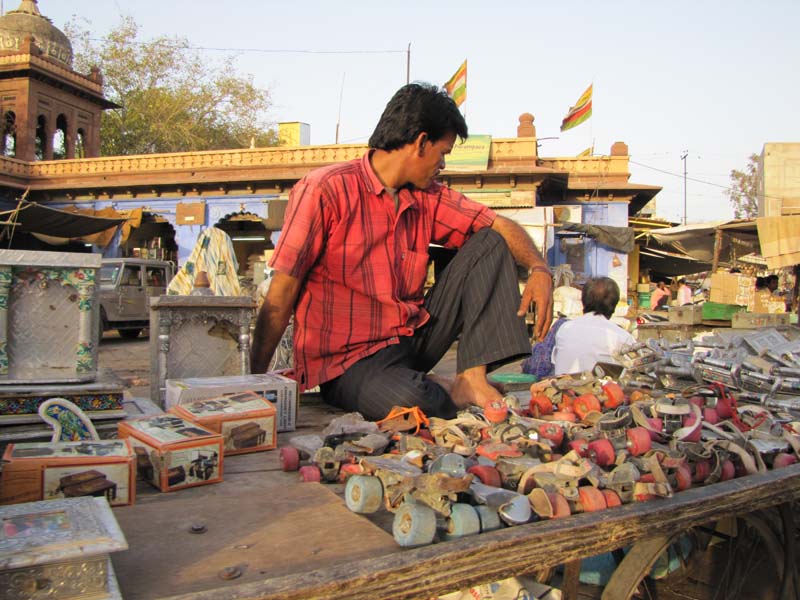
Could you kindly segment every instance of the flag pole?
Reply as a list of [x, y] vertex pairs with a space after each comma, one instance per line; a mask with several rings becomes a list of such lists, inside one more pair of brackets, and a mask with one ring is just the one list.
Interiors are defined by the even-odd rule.
[[[465, 75], [464, 79], [465, 89], [468, 89], [467, 85], [468, 81], [468, 71], [467, 64], [467, 60], [466, 58], [464, 62], [465, 66]], [[465, 100], [464, 116], [465, 122], [467, 118], [467, 113], [466, 102]]]
[[410, 82], [410, 58], [411, 54], [410, 53], [411, 44], [409, 41], [407, 48], [407, 63], [406, 68], [406, 84], [408, 85]]

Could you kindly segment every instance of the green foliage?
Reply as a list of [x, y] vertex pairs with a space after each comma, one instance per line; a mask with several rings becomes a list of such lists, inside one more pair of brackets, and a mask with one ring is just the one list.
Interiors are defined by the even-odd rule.
[[758, 216], [758, 192], [759, 186], [758, 173], [759, 155], [753, 154], [748, 158], [748, 163], [743, 171], [732, 170], [730, 176], [730, 189], [726, 191], [730, 201], [733, 206], [735, 218], [754, 218]]
[[266, 117], [271, 105], [270, 92], [255, 87], [252, 76], [236, 73], [233, 56], [214, 61], [190, 48], [187, 40], [182, 38], [161, 37], [145, 42], [139, 40], [139, 27], [130, 16], [122, 18], [120, 24], [99, 42], [91, 38], [88, 28], [74, 20], [65, 28], [75, 50], [74, 69], [87, 74], [95, 65], [102, 73], [106, 98], [120, 105], [120, 109], [104, 111], [101, 124], [101, 153], [106, 156], [242, 148], [249, 147], [252, 141], [259, 147], [277, 145], [277, 136]]

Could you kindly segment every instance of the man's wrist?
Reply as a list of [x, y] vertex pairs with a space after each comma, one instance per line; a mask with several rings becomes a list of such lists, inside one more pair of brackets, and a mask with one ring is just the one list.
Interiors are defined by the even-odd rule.
[[528, 278], [534, 273], [539, 272], [545, 273], [551, 276], [553, 275], [550, 270], [547, 266], [543, 265], [533, 265], [528, 270]]

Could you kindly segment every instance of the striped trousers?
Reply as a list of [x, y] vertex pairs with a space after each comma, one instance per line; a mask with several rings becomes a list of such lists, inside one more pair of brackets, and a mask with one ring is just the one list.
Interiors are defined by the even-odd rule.
[[424, 305], [431, 318], [410, 337], [401, 337], [399, 343], [384, 348], [355, 364], [339, 377], [321, 385], [321, 392], [326, 402], [348, 411], [358, 411], [368, 420], [380, 420], [395, 406], [419, 406], [427, 416], [453, 418], [457, 409], [445, 390], [426, 376], [458, 338], [457, 372], [483, 364], [490, 371], [508, 362], [529, 356], [531, 347], [523, 318], [516, 315], [520, 301], [518, 278], [515, 262], [503, 238], [490, 228], [484, 228], [472, 236], [456, 254], [425, 297]]

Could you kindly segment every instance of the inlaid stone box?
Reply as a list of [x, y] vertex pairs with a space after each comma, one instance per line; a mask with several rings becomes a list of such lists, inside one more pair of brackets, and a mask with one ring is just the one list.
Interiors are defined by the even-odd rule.
[[150, 351], [151, 373], [151, 400], [161, 407], [165, 407], [165, 388], [167, 379], [249, 374], [250, 328], [256, 304], [251, 297], [190, 296], [159, 296], [150, 300]]
[[94, 380], [97, 374], [97, 354], [100, 335], [96, 277], [101, 261], [100, 255], [91, 254], [11, 250], [0, 250], [0, 384], [86, 382]]
[[127, 549], [128, 545], [105, 498], [82, 497], [38, 502], [0, 507], [0, 595], [6, 600], [59, 600], [89, 598], [96, 600], [121, 598], [109, 557], [110, 553]]

